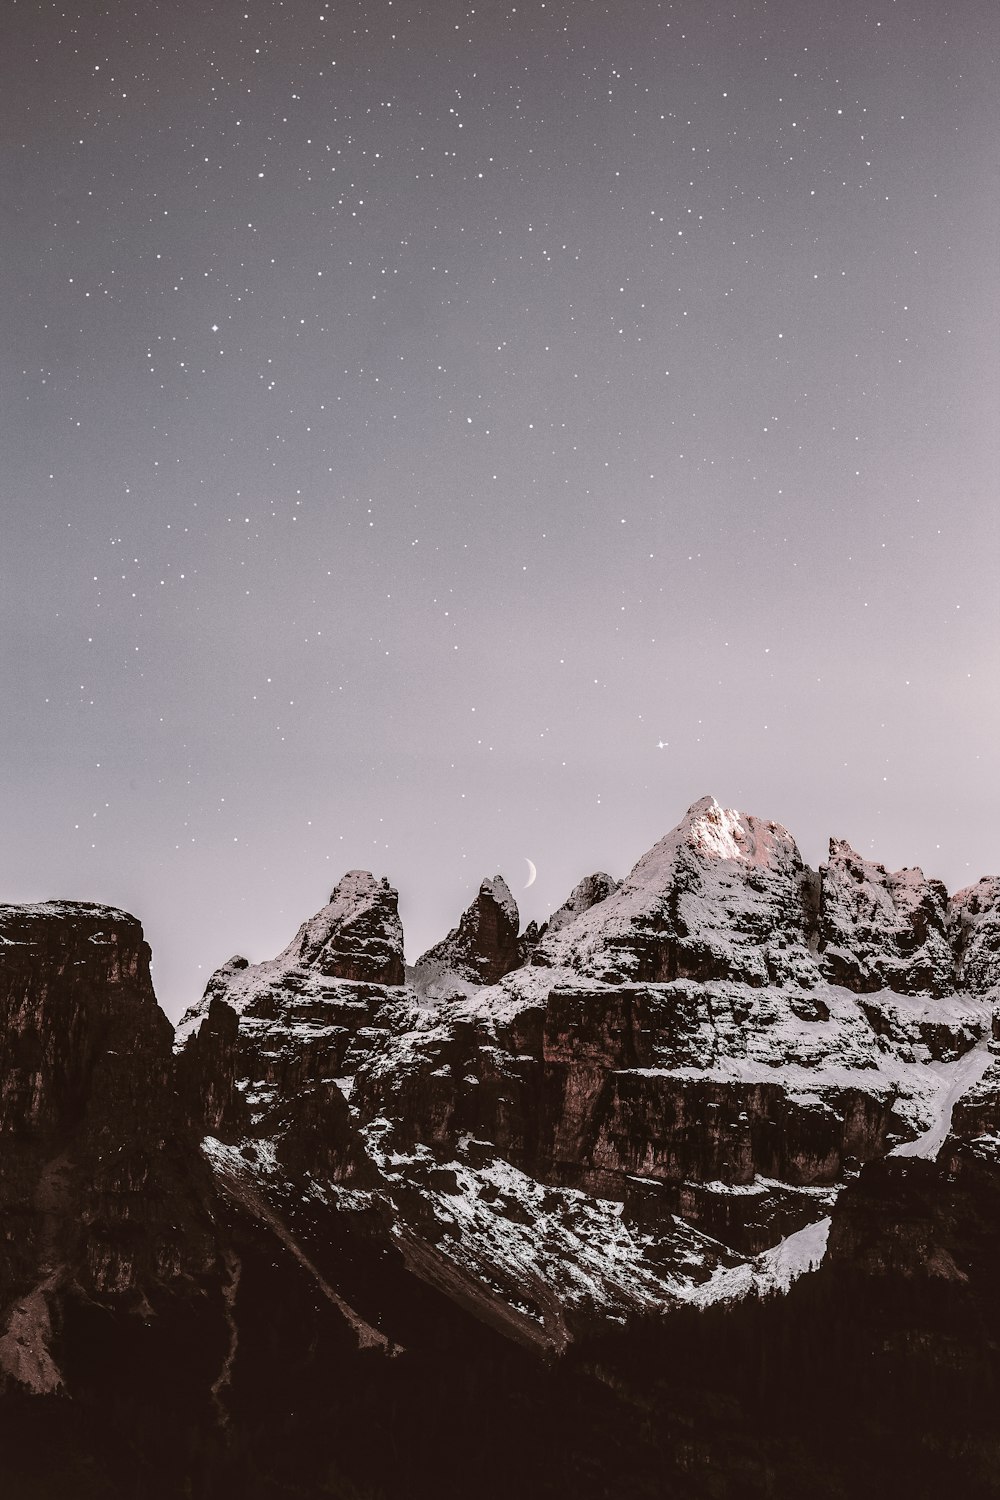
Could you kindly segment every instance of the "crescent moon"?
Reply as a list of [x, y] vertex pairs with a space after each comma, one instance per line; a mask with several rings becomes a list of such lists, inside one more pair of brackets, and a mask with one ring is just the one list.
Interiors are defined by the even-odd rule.
[[525, 856], [529, 871], [529, 877], [524, 888], [527, 889], [535, 882], [537, 871], [534, 863]]

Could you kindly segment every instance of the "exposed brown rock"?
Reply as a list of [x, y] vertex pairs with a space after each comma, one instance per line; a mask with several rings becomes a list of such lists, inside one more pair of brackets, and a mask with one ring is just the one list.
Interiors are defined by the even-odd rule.
[[456, 928], [419, 958], [413, 970], [413, 981], [420, 989], [430, 985], [447, 985], [449, 978], [476, 985], [493, 984], [523, 964], [524, 955], [518, 941], [519, 917], [516, 903], [503, 877], [498, 874], [492, 879], [484, 879], [474, 900], [463, 914]]
[[[174, 1086], [170, 1025], [155, 1003], [149, 975], [149, 952], [137, 920], [111, 908], [52, 901], [34, 907], [0, 907], [0, 1201], [3, 1210], [0, 1249], [0, 1330], [9, 1356], [0, 1371], [12, 1380], [50, 1390], [62, 1379], [48, 1342], [64, 1297], [69, 1292], [147, 1310], [162, 1293], [188, 1294], [197, 1282], [209, 1286], [217, 1273], [217, 1241], [206, 1209], [212, 1181], [187, 1130]], [[31, 1326], [36, 1346], [33, 1364], [20, 1361], [17, 1329]]]
[[853, 1279], [868, 1278], [888, 1283], [898, 1278], [908, 1281], [964, 1283], [985, 1276], [994, 1286], [999, 1262], [996, 1225], [1000, 1222], [1000, 1171], [994, 1162], [952, 1139], [937, 1162], [904, 1157], [888, 1157], [865, 1167], [859, 1178], [842, 1193], [833, 1214], [827, 1252], [831, 1271]]
[[385, 879], [376, 879], [370, 872], [354, 870], [347, 873], [333, 890], [328, 905], [302, 927], [283, 957], [304, 967], [315, 969], [327, 977], [386, 984], [401, 984], [404, 978], [403, 933], [398, 913], [398, 896]]
[[948, 907], [948, 926], [955, 953], [956, 980], [958, 984], [974, 993], [983, 994], [1000, 984], [1000, 877], [986, 877], [952, 897]]

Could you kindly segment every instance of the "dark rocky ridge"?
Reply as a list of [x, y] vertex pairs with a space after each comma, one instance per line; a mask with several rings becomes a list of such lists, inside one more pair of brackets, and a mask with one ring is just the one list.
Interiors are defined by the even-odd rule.
[[404, 979], [403, 932], [398, 913], [398, 896], [385, 879], [377, 880], [367, 871], [351, 871], [344, 876], [332, 892], [328, 905], [311, 920], [303, 924], [284, 956], [329, 978], [397, 985]]
[[524, 963], [525, 953], [519, 941], [519, 912], [509, 888], [501, 876], [484, 879], [474, 900], [463, 914], [456, 928], [419, 958], [409, 976], [419, 990], [441, 993], [455, 989], [455, 984], [491, 985]]
[[[526, 1389], [567, 1428], [558, 1482], [574, 1471], [580, 1494], [799, 1494], [826, 1474], [822, 1439], [793, 1474], [758, 1445], [772, 1417], [719, 1416], [726, 1343], [751, 1327], [759, 1349], [789, 1350], [786, 1304], [831, 1346], [830, 1371], [874, 1315], [898, 1364], [938, 1392], [945, 1368], [969, 1370], [984, 1390], [1000, 1382], [989, 1310], [1000, 1254], [994, 1203], [1000, 1180], [1000, 1060], [990, 1054], [1000, 974], [1000, 881], [984, 881], [953, 898], [917, 872], [888, 873], [834, 840], [828, 865], [810, 872], [786, 830], [703, 800], [620, 883], [589, 876], [541, 933], [519, 934], [516, 906], [500, 878], [485, 883], [455, 930], [405, 976], [395, 891], [366, 872], [350, 872], [276, 960], [225, 964], [179, 1029], [177, 1050], [152, 994], [140, 925], [120, 912], [69, 903], [0, 910], [0, 1104], [3, 1126], [0, 1357], [9, 1410], [18, 1390], [69, 1391], [77, 1403], [124, 1401], [134, 1417], [162, 1399], [181, 1408], [192, 1447], [162, 1457], [168, 1494], [196, 1470], [205, 1496], [242, 1492], [315, 1494], [323, 1466], [345, 1493], [413, 1493], [411, 1467], [380, 1452], [386, 1412], [404, 1405], [435, 1432], [432, 1395], [452, 1411], [455, 1359], [483, 1370], [497, 1417]], [[978, 1396], [959, 1416], [943, 1396], [966, 1494], [986, 1493], [996, 1451], [971, 1432]], [[234, 1456], [258, 1428], [286, 1467], [285, 1489], [260, 1488]], [[684, 1384], [655, 1395], [680, 1346], [708, 1406], [692, 1411]], [[317, 1396], [336, 1371], [339, 1448], [329, 1448]], [[144, 1479], [109, 1479], [105, 1493], [159, 1494], [146, 1466]], [[658, 1410], [665, 1449], [641, 1437], [637, 1410]], [[470, 1438], [494, 1433], [481, 1402], [465, 1409]], [[691, 1470], [677, 1412], [708, 1455]], [[722, 1433], [755, 1453], [754, 1488]], [[430, 1469], [436, 1494], [463, 1493], [462, 1481]], [[933, 1452], [909, 1476], [912, 1494], [934, 1473]], [[283, 1423], [312, 1454], [306, 1461], [279, 1436]], [[558, 1376], [537, 1362], [537, 1350], [562, 1353]], [[610, 1410], [628, 1435], [624, 1448], [605, 1428]], [[758, 1317], [746, 1294], [778, 1293]], [[933, 1289], [927, 1315], [912, 1300], [918, 1285]], [[843, 1493], [867, 1493], [860, 1468]], [[588, 1410], [587, 1436], [567, 1414]], [[257, 1473], [275, 1461], [255, 1446]], [[591, 1456], [572, 1470], [574, 1442]]]
[[3, 1206], [0, 1293], [0, 1377], [36, 1391], [54, 1391], [65, 1383], [51, 1347], [68, 1298], [85, 1298], [145, 1314], [175, 1297], [209, 1297], [223, 1272], [210, 1208], [216, 1193], [176, 1089], [171, 1026], [155, 1002], [149, 975], [149, 952], [137, 920], [111, 908], [53, 901], [36, 907], [0, 907], [0, 1101], [3, 1149], [0, 1159], [0, 1202]]
[[996, 990], [998, 969], [1000, 965], [1000, 877], [987, 877], [957, 894], [949, 904], [948, 913], [949, 936], [955, 960], [955, 971], [958, 982], [974, 993], [985, 994]]

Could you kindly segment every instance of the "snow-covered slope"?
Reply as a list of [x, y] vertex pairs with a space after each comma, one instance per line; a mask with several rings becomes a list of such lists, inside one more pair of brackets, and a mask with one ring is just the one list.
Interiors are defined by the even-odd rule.
[[618, 890], [541, 942], [534, 961], [554, 967], [565, 966], [612, 984], [632, 980], [667, 981], [682, 977], [736, 979], [754, 985], [799, 975], [807, 985], [816, 975], [808, 951], [812, 884], [793, 838], [782, 826], [722, 808], [709, 796], [692, 805], [682, 822], [642, 857]]
[[822, 870], [821, 939], [827, 973], [858, 990], [876, 990], [886, 987], [908, 994], [946, 995], [953, 988], [955, 960], [947, 935], [947, 892], [940, 882], [926, 880], [919, 868], [890, 873], [881, 865], [861, 858], [844, 840], [830, 840], [830, 860]]
[[597, 872], [583, 878], [574, 888], [567, 899], [549, 918], [545, 924], [542, 935], [554, 934], [617, 891], [621, 883], [604, 872]]

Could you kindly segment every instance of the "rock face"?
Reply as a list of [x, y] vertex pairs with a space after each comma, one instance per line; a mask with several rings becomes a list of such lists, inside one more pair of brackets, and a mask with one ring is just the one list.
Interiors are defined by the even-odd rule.
[[949, 905], [949, 927], [956, 958], [956, 977], [961, 986], [971, 992], [984, 995], [996, 991], [1000, 969], [1000, 877], [988, 877], [955, 895]]
[[398, 896], [385, 879], [377, 880], [368, 872], [354, 870], [347, 873], [332, 892], [328, 905], [301, 928], [281, 959], [314, 969], [328, 978], [371, 982], [378, 984], [401, 984], [404, 978], [403, 933], [398, 913]]
[[36, 1391], [60, 1389], [64, 1381], [54, 1348], [53, 1326], [58, 1326], [68, 1295], [134, 1308], [150, 1308], [166, 1294], [210, 1289], [218, 1268], [215, 1242], [207, 1207], [212, 1188], [175, 1094], [171, 1026], [155, 1002], [149, 974], [149, 952], [137, 920], [113, 908], [53, 901], [30, 907], [0, 907], [0, 1197], [4, 1209], [0, 1260], [0, 1377]]
[[493, 879], [484, 879], [475, 899], [463, 914], [457, 927], [416, 961], [412, 978], [419, 989], [440, 992], [454, 986], [454, 982], [478, 986], [493, 985], [524, 962], [524, 952], [518, 940], [519, 916], [516, 903], [503, 877], [497, 874]]
[[937, 1161], [891, 1156], [874, 1164], [845, 1190], [834, 1214], [828, 1244], [831, 1270], [855, 1280], [864, 1279], [888, 1287], [898, 1280], [925, 1285], [937, 1283], [965, 1284], [972, 1278], [994, 1281], [997, 1268], [996, 1228], [1000, 1211], [1000, 1175], [983, 1156], [964, 1142], [954, 1141]]
[[248, 1135], [263, 1142], [289, 1172], [318, 1170], [337, 1183], [365, 1173], [365, 1164], [349, 1124], [343, 1088], [378, 1031], [400, 1007], [403, 968], [402, 935], [395, 890], [366, 872], [350, 871], [335, 888], [330, 903], [303, 925], [278, 957], [254, 966], [238, 955], [211, 976], [202, 1001], [187, 1013], [178, 1027], [178, 1069], [183, 1097], [200, 1130], [224, 1142], [236, 1142]]
[[820, 930], [825, 970], [833, 980], [857, 991], [876, 991], [886, 988], [905, 994], [926, 993], [942, 997], [954, 987], [955, 958], [947, 934], [947, 892], [940, 882], [926, 880], [918, 868], [889, 873], [883, 866], [862, 859], [844, 840], [830, 840], [830, 862], [822, 868]]
[[[751, 1292], [787, 1294], [825, 1329], [835, 1300], [857, 1311], [859, 1338], [875, 1313], [910, 1360], [956, 1324], [986, 1329], [974, 1359], [990, 1363], [988, 1306], [1000, 1260], [995, 1208], [1000, 1185], [1000, 880], [985, 880], [952, 898], [918, 871], [888, 872], [834, 839], [827, 865], [810, 871], [787, 829], [703, 799], [617, 883], [604, 874], [585, 878], [544, 927], [520, 933], [516, 904], [500, 875], [486, 881], [450, 935], [406, 971], [396, 895], [384, 879], [352, 870], [277, 958], [253, 965], [237, 955], [217, 971], [175, 1037], [154, 1003], [139, 923], [119, 912], [70, 904], [0, 909], [0, 1193], [0, 1371], [10, 1387], [74, 1391], [76, 1302], [170, 1328], [182, 1318], [207, 1330], [199, 1409], [215, 1422], [245, 1424], [272, 1366], [303, 1370], [298, 1402], [323, 1361], [335, 1361], [341, 1392], [354, 1386], [354, 1361], [454, 1337], [554, 1355], [654, 1326], [719, 1328]], [[939, 1325], [911, 1338], [900, 1329], [922, 1327], [907, 1290], [946, 1287]], [[756, 1337], [787, 1349], [784, 1314], [762, 1313]], [[396, 1404], [394, 1379], [377, 1366], [364, 1378]], [[308, 1353], [300, 1344], [302, 1320], [320, 1320]]]
[[[115, 909], [67, 902], [51, 902], [28, 907], [0, 906], [0, 1022], [3, 1028], [0, 1038], [0, 1128], [54, 1136], [86, 1108], [94, 1092], [93, 1070], [110, 1067], [108, 1056], [119, 1056], [115, 1044], [131, 1038], [127, 1018], [139, 1013], [143, 1060], [159, 1055], [163, 1076], [169, 1075], [171, 1028], [156, 1004], [149, 976], [149, 953], [138, 921]], [[150, 1082], [148, 1067], [143, 1069], [143, 1086]], [[132, 1070], [119, 1066], [126, 1079]]]

